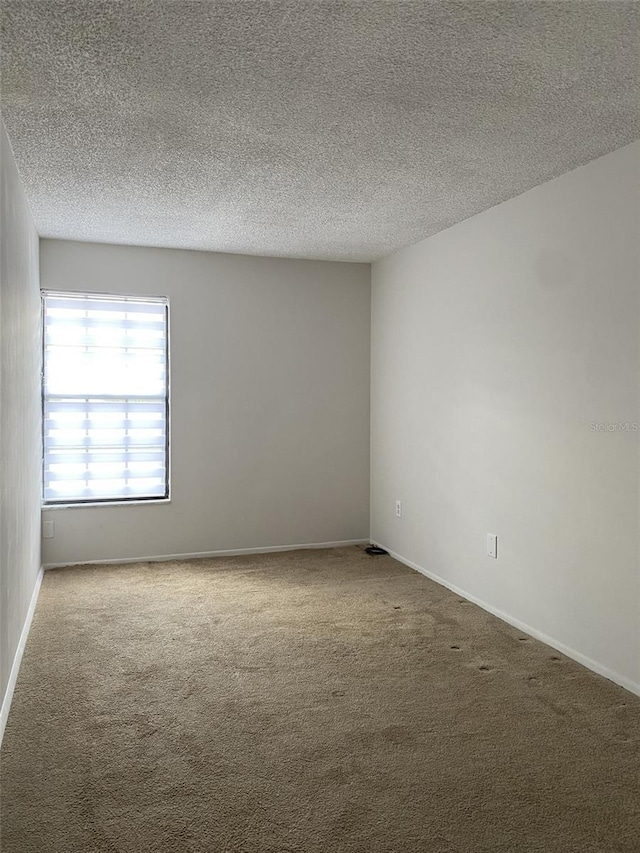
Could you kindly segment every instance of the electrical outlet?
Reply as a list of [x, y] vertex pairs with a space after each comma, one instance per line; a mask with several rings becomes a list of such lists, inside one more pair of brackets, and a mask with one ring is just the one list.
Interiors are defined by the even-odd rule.
[[395, 513], [396, 517], [401, 518], [402, 516], [402, 503], [400, 500], [396, 500], [395, 505]]
[[42, 539], [51, 539], [55, 538], [55, 521], [44, 521], [42, 524]]
[[497, 559], [498, 554], [497, 552], [498, 542], [498, 538], [496, 534], [487, 533], [487, 556]]

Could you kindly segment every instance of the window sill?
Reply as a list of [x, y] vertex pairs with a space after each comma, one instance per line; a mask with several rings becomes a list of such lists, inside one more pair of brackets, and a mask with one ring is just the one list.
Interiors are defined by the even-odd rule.
[[42, 511], [52, 511], [66, 509], [101, 508], [115, 507], [146, 506], [156, 506], [160, 504], [167, 504], [171, 503], [171, 498], [160, 498], [156, 499], [111, 501], [91, 502], [60, 503], [50, 504], [43, 503], [41, 506]]

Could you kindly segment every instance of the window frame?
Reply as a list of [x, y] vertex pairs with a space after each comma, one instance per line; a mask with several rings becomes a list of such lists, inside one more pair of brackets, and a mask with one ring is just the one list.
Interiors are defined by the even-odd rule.
[[[43, 510], [51, 510], [67, 508], [143, 505], [171, 503], [171, 424], [170, 420], [171, 408], [170, 343], [170, 301], [169, 296], [132, 294], [125, 293], [77, 290], [60, 290], [53, 288], [40, 288], [41, 308], [40, 326], [41, 338], [41, 355], [42, 359], [40, 377], [41, 403], [41, 440], [42, 444], [41, 505]], [[48, 295], [62, 297], [113, 300], [124, 299], [139, 303], [152, 302], [163, 303], [165, 310], [166, 334], [165, 372], [166, 378], [165, 403], [165, 490], [162, 496], [137, 496], [127, 497], [72, 499], [66, 498], [56, 501], [45, 499], [45, 351], [45, 300]]]

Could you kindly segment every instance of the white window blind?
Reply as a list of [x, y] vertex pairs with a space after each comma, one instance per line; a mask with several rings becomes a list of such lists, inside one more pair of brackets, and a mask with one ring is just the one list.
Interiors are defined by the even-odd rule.
[[46, 503], [85, 502], [168, 497], [167, 459], [168, 437], [168, 308], [166, 299], [145, 299], [45, 292], [43, 296], [44, 310], [43, 442], [44, 446], [44, 499]]

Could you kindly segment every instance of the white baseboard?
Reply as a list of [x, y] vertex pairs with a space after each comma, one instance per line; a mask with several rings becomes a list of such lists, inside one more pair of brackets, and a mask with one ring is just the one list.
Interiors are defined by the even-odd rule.
[[56, 563], [48, 563], [44, 565], [44, 570], [84, 565], [123, 564], [142, 562], [155, 562], [244, 555], [315, 549], [324, 549], [369, 544], [369, 539], [347, 540], [328, 542], [257, 547], [252, 548], [186, 553], [165, 555], [142, 556], [112, 559], [90, 560]]
[[1, 745], [17, 679], [27, 639], [31, 625], [39, 593], [43, 578], [43, 568], [41, 567], [38, 573], [34, 587], [18, 644], [14, 657], [7, 685], [0, 709], [0, 745]]
[[635, 682], [586, 656], [572, 648], [478, 598], [412, 561], [389, 549], [374, 539], [370, 540], [387, 551], [393, 558], [478, 606], [510, 625], [542, 642], [572, 659], [594, 672], [604, 677], [640, 697], [640, 684]]

